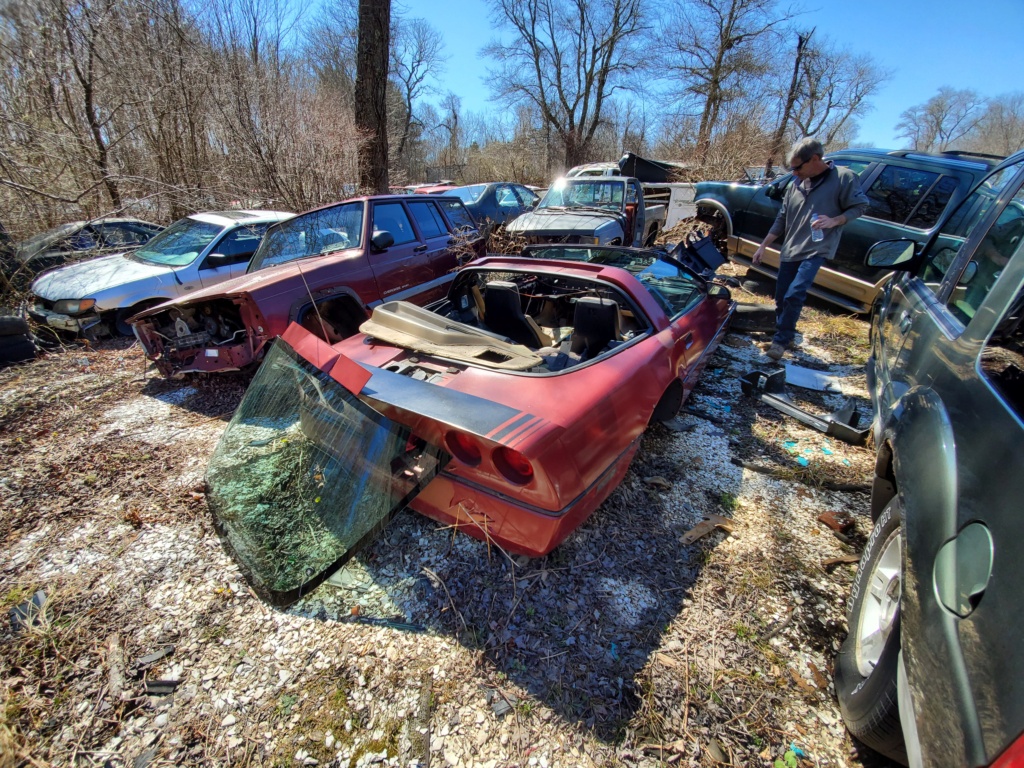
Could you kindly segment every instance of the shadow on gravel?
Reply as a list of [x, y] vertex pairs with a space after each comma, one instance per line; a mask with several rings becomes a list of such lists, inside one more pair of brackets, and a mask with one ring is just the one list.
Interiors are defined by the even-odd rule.
[[[446, 530], [412, 512], [399, 515], [375, 542], [333, 578], [344, 586], [324, 585], [291, 610], [325, 619], [354, 620], [452, 636], [467, 648], [481, 651], [495, 673], [483, 678], [511, 681], [551, 708], [565, 721], [583, 726], [608, 743], [617, 741], [640, 705], [634, 680], [663, 641], [662, 634], [679, 612], [701, 570], [708, 548], [722, 537], [713, 533], [696, 546], [684, 547], [678, 539], [702, 518], [697, 510], [709, 506], [704, 498], [670, 507], [667, 496], [647, 486], [642, 478], [658, 475], [679, 488], [686, 487], [686, 469], [665, 458], [663, 448], [672, 435], [660, 425], [649, 430], [624, 482], [589, 520], [546, 558], [512, 557], [462, 533]], [[498, 717], [530, 714], [531, 702], [517, 700], [508, 689], [495, 694], [481, 686], [479, 707], [487, 700]], [[352, 619], [351, 606], [360, 604], [361, 618]]]

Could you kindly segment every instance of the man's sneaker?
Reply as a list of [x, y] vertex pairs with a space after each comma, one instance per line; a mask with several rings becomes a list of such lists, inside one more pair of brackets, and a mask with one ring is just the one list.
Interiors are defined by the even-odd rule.
[[769, 358], [777, 361], [782, 359], [785, 353], [786, 349], [783, 345], [773, 342], [765, 352], [765, 355]]

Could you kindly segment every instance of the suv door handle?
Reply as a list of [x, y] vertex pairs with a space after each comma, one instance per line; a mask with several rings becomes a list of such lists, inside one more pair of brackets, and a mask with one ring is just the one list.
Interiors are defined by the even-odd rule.
[[416, 253], [419, 253], [427, 250], [428, 247], [427, 244], [422, 244], [416, 247], [412, 250]]
[[912, 317], [909, 310], [906, 310], [900, 315], [899, 328], [902, 334], [906, 334], [910, 330], [912, 323]]

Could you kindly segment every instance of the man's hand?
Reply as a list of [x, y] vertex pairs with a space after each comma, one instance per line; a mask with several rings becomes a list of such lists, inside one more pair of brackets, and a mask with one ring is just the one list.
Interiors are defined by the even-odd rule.
[[765, 246], [762, 244], [757, 248], [752, 257], [752, 265], [759, 265], [764, 257]]
[[843, 226], [846, 222], [846, 218], [841, 213], [839, 216], [831, 217], [819, 215], [817, 219], [811, 223], [811, 228], [820, 230], [833, 228]]

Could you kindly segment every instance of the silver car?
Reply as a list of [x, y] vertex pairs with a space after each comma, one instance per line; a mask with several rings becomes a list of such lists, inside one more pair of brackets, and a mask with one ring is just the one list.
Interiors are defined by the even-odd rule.
[[125, 335], [132, 334], [127, 319], [147, 308], [200, 288], [206, 288], [244, 273], [252, 256], [269, 226], [292, 217], [292, 212], [241, 210], [193, 214], [177, 221], [137, 250], [103, 257], [67, 266], [42, 275], [32, 284], [33, 302], [30, 313], [35, 320], [56, 330], [93, 335], [116, 332]]

